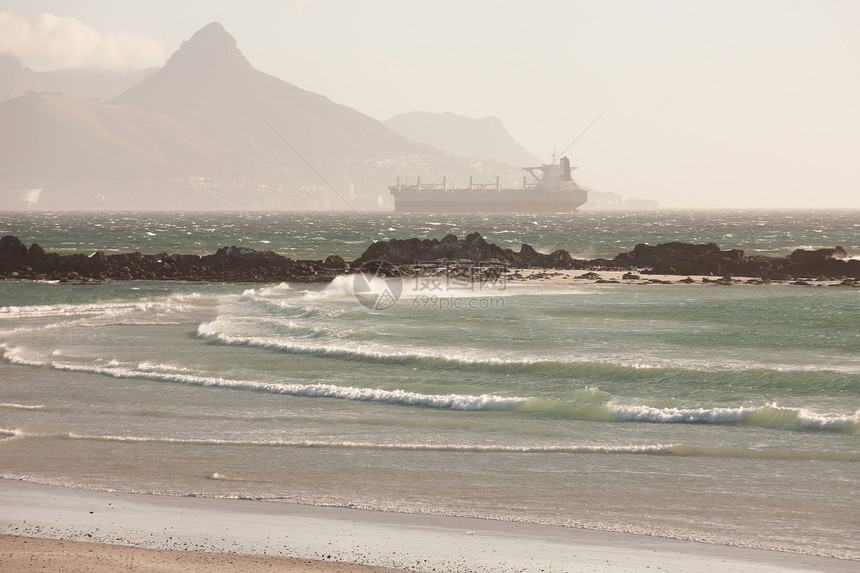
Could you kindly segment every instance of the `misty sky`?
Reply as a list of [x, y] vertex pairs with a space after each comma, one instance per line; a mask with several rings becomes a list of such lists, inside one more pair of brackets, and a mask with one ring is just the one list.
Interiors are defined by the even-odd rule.
[[593, 189], [659, 201], [664, 207], [751, 208], [860, 208], [860, 5], [857, 0], [648, 0], [494, 0], [314, 0], [228, 1], [212, 0], [78, 1], [0, 0], [0, 52], [16, 53], [28, 67], [39, 71], [74, 66], [136, 67], [158, 66], [200, 27], [217, 20], [236, 38], [239, 48], [256, 68], [381, 120], [413, 110], [499, 117], [516, 139], [534, 154], [549, 160], [552, 150], [562, 151], [602, 110], [607, 113], [569, 150], [579, 183]]

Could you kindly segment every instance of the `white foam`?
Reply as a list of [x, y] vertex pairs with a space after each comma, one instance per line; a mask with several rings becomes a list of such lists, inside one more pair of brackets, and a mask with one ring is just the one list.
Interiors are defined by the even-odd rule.
[[[386, 278], [362, 273], [358, 275], [340, 275], [336, 277], [322, 290], [305, 294], [305, 299], [314, 301], [330, 299], [339, 300], [350, 299], [357, 302], [356, 294], [367, 295], [380, 294], [387, 291], [401, 292], [403, 285], [403, 280], [395, 278]], [[356, 286], [360, 288], [360, 292], [356, 292]]]
[[837, 415], [821, 415], [806, 409], [800, 409], [797, 414], [798, 421], [803, 427], [833, 430], [838, 430], [856, 426], [860, 429], [860, 409], [852, 415], [839, 416]]
[[288, 291], [292, 291], [292, 287], [287, 283], [278, 283], [280, 284], [247, 289], [242, 293], [242, 297], [263, 297], [282, 294]]
[[715, 424], [744, 423], [766, 426], [789, 427], [797, 427], [809, 429], [842, 431], [854, 429], [854, 433], [860, 433], [860, 410], [850, 415], [832, 413], [820, 414], [804, 408], [790, 408], [777, 406], [774, 402], [762, 406], [726, 408], [698, 408], [694, 409], [660, 408], [633, 405], [629, 406], [615, 405], [609, 404], [608, 409], [611, 416], [620, 420], [662, 423], [711, 423]]
[[[602, 445], [528, 445], [517, 446], [490, 444], [444, 444], [422, 443], [384, 443], [349, 441], [305, 440], [242, 440], [191, 438], [181, 438], [145, 436], [97, 435], [69, 433], [67, 437], [71, 439], [133, 443], [164, 443], [171, 444], [282, 447], [325, 448], [389, 450], [501, 453], [574, 453], [615, 454], [667, 454], [681, 447], [681, 444], [655, 444], [610, 446]], [[216, 473], [211, 475], [209, 479], [218, 479], [231, 480], [235, 479]]]
[[[186, 311], [189, 307], [187, 302], [195, 297], [196, 293], [185, 295], [178, 295], [155, 301], [146, 300], [125, 302], [106, 302], [87, 304], [67, 304], [0, 307], [0, 321], [7, 320], [16, 327], [4, 332], [11, 333], [66, 328], [78, 326], [83, 327], [132, 324], [136, 325], [163, 324], [161, 317], [167, 317], [178, 311]], [[51, 323], [19, 326], [22, 321], [37, 321], [52, 320]]]
[[238, 482], [246, 481], [243, 478], [227, 476], [217, 472], [215, 472], [206, 477], [207, 479], [219, 481]]
[[657, 422], [662, 423], [694, 423], [698, 422], [717, 423], [725, 423], [738, 422], [758, 411], [758, 408], [739, 407], [735, 408], [716, 408], [712, 409], [700, 408], [696, 409], [658, 408], [637, 405], [629, 406], [609, 404], [608, 408], [611, 416], [619, 420]]
[[22, 430], [18, 429], [12, 429], [0, 428], [0, 440], [15, 438], [24, 436], [26, 435]]
[[330, 384], [299, 384], [246, 381], [183, 372], [182, 368], [170, 368], [143, 362], [144, 369], [121, 364], [114, 360], [101, 364], [77, 364], [58, 362], [42, 362], [21, 357], [14, 348], [5, 352], [6, 359], [13, 363], [34, 366], [50, 366], [59, 370], [94, 373], [119, 378], [138, 378], [194, 385], [244, 389], [299, 396], [333, 398], [357, 401], [367, 401], [458, 410], [469, 410], [508, 409], [523, 404], [527, 398], [505, 397], [486, 394], [478, 396], [453, 394], [443, 395], [424, 394], [399, 390], [387, 390], [372, 388], [363, 388]]
[[860, 410], [851, 415], [829, 414], [820, 414], [805, 408], [792, 408], [782, 407], [772, 402], [758, 409], [752, 421], [764, 425], [774, 425], [797, 426], [808, 429], [823, 430], [849, 430], [853, 428], [855, 433], [860, 433]]
[[14, 403], [0, 403], [0, 408], [12, 409], [31, 410], [40, 410], [45, 409], [46, 405], [30, 405]]
[[113, 314], [131, 311], [144, 311], [165, 306], [166, 302], [158, 302], [138, 301], [134, 302], [124, 302], [89, 304], [65, 304], [0, 307], [0, 318], [11, 317], [19, 317], [24, 318], [54, 316], [58, 317], [71, 316], [78, 316], [84, 314]]
[[373, 344], [366, 341], [358, 342], [337, 338], [322, 341], [280, 337], [236, 336], [223, 333], [222, 330], [231, 326], [227, 320], [220, 319], [199, 325], [197, 331], [199, 336], [216, 340], [227, 345], [251, 346], [296, 353], [319, 354], [335, 356], [351, 356], [375, 359], [406, 360], [438, 359], [456, 362], [479, 364], [506, 364], [510, 362], [503, 359], [491, 358], [475, 359], [464, 354], [458, 355], [451, 351], [418, 350], [413, 348], [394, 348], [389, 346]]
[[23, 356], [24, 350], [20, 347], [14, 347], [10, 348], [0, 343], [0, 351], [2, 351], [2, 358], [12, 364], [28, 366], [43, 366], [45, 362], [26, 358]]

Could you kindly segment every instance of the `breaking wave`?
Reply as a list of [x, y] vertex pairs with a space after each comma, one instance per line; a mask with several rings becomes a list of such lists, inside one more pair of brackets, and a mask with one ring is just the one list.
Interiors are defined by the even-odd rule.
[[327, 398], [462, 411], [511, 411], [524, 415], [535, 415], [562, 419], [673, 424], [737, 424], [781, 428], [840, 432], [850, 434], [860, 434], [860, 410], [852, 414], [817, 413], [804, 408], [782, 407], [775, 403], [755, 406], [700, 408], [660, 408], [644, 405], [627, 405], [613, 403], [609, 394], [596, 388], [587, 387], [568, 394], [567, 399], [489, 394], [427, 394], [413, 391], [347, 386], [325, 383], [308, 384], [241, 380], [202, 374], [169, 365], [141, 362], [136, 365], [123, 364], [114, 360], [93, 364], [75, 364], [56, 361], [44, 362], [26, 359], [14, 350], [4, 349], [4, 357], [11, 363], [34, 366], [47, 366], [60, 370], [92, 373], [118, 378], [137, 378], [163, 382], [264, 392], [313, 398]]
[[[137, 444], [155, 444], [184, 446], [218, 447], [312, 448], [329, 449], [409, 451], [477, 453], [550, 454], [617, 454], [688, 457], [737, 458], [760, 459], [860, 461], [860, 452], [815, 450], [796, 450], [780, 448], [765, 449], [721, 447], [700, 447], [681, 444], [632, 444], [610, 445], [573, 444], [523, 445], [478, 444], [462, 443], [453, 444], [377, 442], [338, 440], [253, 440], [210, 438], [187, 438], [147, 436], [106, 435], [70, 433], [54, 435], [45, 435], [26, 433], [16, 430], [0, 430], [0, 439], [7, 437], [92, 441]], [[243, 479], [228, 476], [217, 472], [208, 476], [208, 480], [241, 481]]]
[[780, 407], [773, 402], [762, 406], [727, 408], [699, 408], [695, 409], [657, 408], [642, 406], [609, 406], [610, 415], [617, 420], [638, 421], [661, 423], [677, 423], [744, 424], [783, 428], [840, 431], [853, 434], [860, 433], [860, 410], [851, 415], [820, 414], [801, 408]]
[[0, 408], [5, 409], [35, 410], [44, 410], [46, 406], [44, 405], [31, 405], [12, 403], [0, 403]]
[[860, 379], [855, 371], [821, 370], [800, 366], [789, 368], [782, 365], [778, 368], [746, 364], [720, 364], [691, 360], [661, 363], [645, 362], [635, 358], [612, 355], [583, 355], [567, 357], [563, 360], [495, 351], [490, 355], [477, 349], [440, 347], [416, 348], [411, 346], [386, 344], [368, 340], [363, 331], [341, 330], [335, 333], [321, 326], [303, 326], [290, 322], [273, 325], [287, 335], [268, 334], [261, 336], [227, 334], [236, 324], [235, 320], [217, 319], [198, 325], [197, 335], [211, 342], [228, 346], [244, 346], [294, 354], [302, 354], [376, 363], [411, 364], [425, 368], [486, 371], [495, 373], [563, 377], [586, 381], [638, 381], [675, 379], [682, 381], [693, 376], [702, 384], [735, 383], [753, 387], [784, 387], [860, 391]]

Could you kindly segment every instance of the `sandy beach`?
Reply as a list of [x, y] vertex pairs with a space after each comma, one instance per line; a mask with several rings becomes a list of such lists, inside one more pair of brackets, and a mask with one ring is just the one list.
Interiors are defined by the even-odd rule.
[[253, 571], [275, 571], [297, 573], [369, 573], [395, 571], [390, 569], [369, 567], [359, 565], [254, 555], [222, 554], [206, 552], [151, 550], [125, 546], [41, 538], [10, 536], [2, 535], [0, 539], [0, 554], [4, 571], [28, 572], [43, 571], [86, 571], [90, 573], [114, 573], [118, 571], [136, 571], [206, 573], [215, 571], [225, 573]]
[[374, 571], [515, 572], [538, 571], [575, 572], [617, 572], [653, 570], [778, 572], [801, 571], [855, 571], [857, 562], [781, 552], [716, 545], [629, 534], [441, 516], [413, 515], [246, 500], [159, 496], [88, 491], [0, 479], [0, 553], [5, 570], [14, 571], [203, 571], [323, 571], [356, 573]]

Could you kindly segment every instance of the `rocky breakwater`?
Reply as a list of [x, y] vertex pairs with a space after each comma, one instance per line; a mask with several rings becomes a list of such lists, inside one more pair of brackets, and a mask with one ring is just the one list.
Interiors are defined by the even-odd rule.
[[812, 250], [797, 249], [785, 257], [773, 257], [757, 255], [747, 256], [741, 249], [721, 250], [715, 243], [695, 244], [674, 242], [654, 246], [639, 244], [630, 252], [620, 254], [611, 260], [601, 260], [589, 261], [593, 267], [624, 269], [643, 269], [644, 273], [674, 275], [695, 275], [756, 277], [763, 281], [783, 280], [843, 280], [860, 281], [860, 260], [851, 259], [846, 251], [840, 247]]
[[[851, 259], [846, 251], [840, 247], [812, 250], [797, 249], [786, 257], [749, 256], [739, 249], [723, 250], [715, 243], [697, 244], [677, 242], [655, 245], [639, 244], [630, 252], [622, 253], [611, 259], [575, 260], [565, 249], [546, 254], [538, 252], [528, 244], [522, 244], [519, 251], [489, 243], [477, 232], [462, 239], [450, 234], [442, 239], [395, 239], [375, 242], [351, 265], [355, 268], [381, 261], [397, 267], [397, 273], [434, 273], [462, 265], [502, 265], [511, 269], [525, 269], [633, 271], [656, 275], [704, 276], [720, 277], [713, 282], [731, 285], [733, 276], [752, 278], [752, 282], [791, 281], [800, 284], [810, 281], [841, 281], [845, 286], [860, 285], [860, 260]], [[639, 277], [631, 273], [624, 277], [631, 280]]]
[[691, 275], [725, 277], [735, 276], [754, 277], [764, 281], [805, 280], [837, 280], [860, 281], [860, 260], [851, 259], [843, 248], [808, 250], [798, 249], [785, 257], [749, 256], [739, 249], [723, 250], [715, 243], [699, 244], [676, 242], [655, 245], [639, 244], [630, 252], [622, 253], [611, 259], [574, 259], [566, 250], [557, 250], [548, 254], [538, 252], [528, 244], [522, 244], [519, 251], [488, 243], [478, 232], [461, 239], [449, 234], [442, 239], [396, 239], [374, 242], [352, 265], [358, 267], [380, 260], [400, 267], [401, 271], [408, 271], [410, 266], [455, 263], [503, 264], [513, 269], [594, 270], [636, 271], [650, 274], [687, 276]]
[[292, 260], [272, 252], [240, 248], [234, 246], [221, 248], [216, 253], [202, 256], [160, 253], [152, 255], [133, 253], [107, 255], [100, 250], [90, 255], [78, 254], [63, 255], [46, 252], [36, 243], [27, 247], [16, 236], [0, 237], [0, 278], [71, 281], [98, 280], [168, 280], [242, 282], [326, 282], [349, 269], [349, 265], [340, 256], [331, 256], [324, 260]]
[[588, 261], [574, 260], [567, 251], [557, 250], [549, 254], [541, 254], [527, 244], [522, 245], [520, 251], [505, 249], [489, 243], [478, 233], [472, 233], [461, 239], [451, 233], [442, 239], [395, 239], [375, 242], [357, 259], [351, 264], [354, 268], [380, 261], [403, 267], [405, 271], [411, 265], [456, 263], [485, 264], [500, 264], [520, 268], [580, 269], [586, 268]]
[[[732, 277], [752, 277], [756, 282], [787, 281], [803, 284], [807, 281], [840, 281], [847, 286], [860, 286], [860, 260], [851, 259], [845, 249], [796, 250], [786, 257], [748, 256], [741, 250], [721, 250], [715, 243], [693, 244], [676, 242], [657, 245], [638, 244], [633, 250], [610, 259], [576, 260], [564, 249], [545, 254], [524, 243], [518, 251], [489, 243], [477, 232], [462, 239], [450, 234], [441, 239], [395, 239], [372, 243], [359, 258], [349, 263], [336, 254], [324, 260], [292, 260], [273, 252], [225, 246], [213, 254], [201, 256], [160, 253], [153, 255], [134, 253], [110, 255], [98, 251], [90, 255], [47, 253], [35, 243], [28, 247], [13, 235], [0, 238], [0, 279], [23, 279], [73, 281], [96, 280], [168, 280], [242, 282], [328, 282], [336, 275], [360, 269], [383, 273], [412, 274], [462, 272], [489, 272], [497, 274], [509, 269], [523, 269], [635, 271], [647, 274], [718, 277], [720, 284], [732, 284]], [[630, 273], [623, 278], [635, 281], [637, 275]]]

